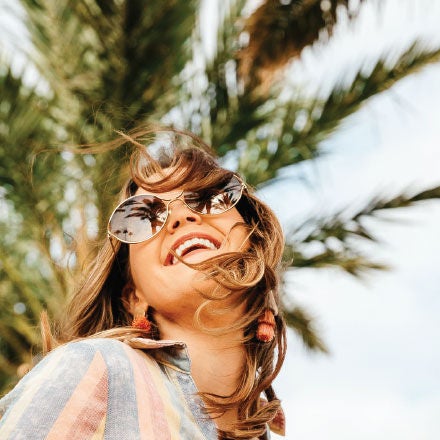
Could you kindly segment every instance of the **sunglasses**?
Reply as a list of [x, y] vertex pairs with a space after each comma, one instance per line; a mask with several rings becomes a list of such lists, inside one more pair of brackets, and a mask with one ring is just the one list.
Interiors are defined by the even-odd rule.
[[108, 224], [108, 234], [125, 243], [139, 243], [150, 239], [159, 233], [166, 223], [169, 213], [169, 205], [176, 200], [180, 200], [193, 212], [204, 215], [215, 215], [224, 213], [233, 208], [239, 201], [246, 186], [237, 176], [233, 175], [220, 185], [197, 191], [182, 191], [177, 197], [170, 199], [164, 199], [153, 195], [145, 194], [135, 195], [127, 199], [118, 205], [110, 217]]

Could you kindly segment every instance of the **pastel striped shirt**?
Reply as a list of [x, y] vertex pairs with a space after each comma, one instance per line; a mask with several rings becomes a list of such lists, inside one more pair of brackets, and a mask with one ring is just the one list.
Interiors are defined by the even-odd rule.
[[[0, 400], [0, 439], [96, 440], [100, 439], [111, 440], [160, 440], [172, 439], [213, 440], [218, 438], [215, 423], [206, 414], [190, 372], [190, 363], [184, 344], [171, 341], [158, 341], [136, 338], [124, 343], [114, 339], [94, 338], [69, 343], [56, 349], [48, 355], [24, 377], [12, 391]], [[155, 348], [154, 357], [146, 352]]]

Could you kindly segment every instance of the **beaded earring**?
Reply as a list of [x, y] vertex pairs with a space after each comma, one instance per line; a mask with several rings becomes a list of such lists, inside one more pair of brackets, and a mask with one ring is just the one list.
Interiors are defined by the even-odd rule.
[[278, 310], [274, 296], [272, 290], [268, 294], [268, 307], [264, 311], [258, 318], [258, 324], [256, 334], [256, 339], [264, 343], [272, 341], [275, 335], [275, 330], [276, 326], [275, 322], [275, 318], [278, 314]]
[[132, 323], [132, 327], [138, 329], [147, 331], [151, 331], [151, 323], [147, 318], [145, 315], [136, 315], [133, 320]]
[[[151, 331], [152, 327], [151, 323], [146, 316], [147, 310], [140, 306], [137, 306], [135, 310], [134, 316], [131, 324], [132, 328], [138, 329], [140, 330]], [[122, 298], [129, 298], [134, 291], [134, 286], [131, 280], [124, 287], [122, 291]]]
[[273, 340], [275, 333], [275, 320], [273, 312], [269, 309], [265, 309], [262, 315], [258, 318], [258, 325], [256, 335], [257, 339], [262, 342], [269, 342]]

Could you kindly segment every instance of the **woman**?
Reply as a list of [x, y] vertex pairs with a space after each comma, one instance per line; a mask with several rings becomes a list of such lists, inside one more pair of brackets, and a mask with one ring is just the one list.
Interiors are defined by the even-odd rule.
[[[139, 130], [130, 136], [124, 135], [113, 147], [128, 142], [135, 150], [131, 159], [131, 176], [123, 189], [120, 202], [111, 215], [108, 225], [108, 237], [87, 276], [71, 300], [58, 339], [63, 344], [48, 355], [0, 402], [0, 438], [59, 439], [237, 439], [268, 438], [267, 424], [279, 432], [283, 430], [282, 411], [271, 385], [281, 366], [285, 355], [285, 324], [278, 311], [278, 270], [284, 246], [280, 224], [270, 209], [256, 198], [237, 175], [219, 166], [206, 145], [192, 134], [173, 131], [174, 144], [171, 151], [162, 150], [154, 159], [142, 143], [150, 132]], [[181, 146], [179, 140], [190, 140], [190, 145]], [[46, 343], [52, 341], [46, 330]]]

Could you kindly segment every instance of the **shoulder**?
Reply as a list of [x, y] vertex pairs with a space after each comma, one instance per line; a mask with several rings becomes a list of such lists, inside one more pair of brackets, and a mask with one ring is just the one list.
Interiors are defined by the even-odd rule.
[[0, 400], [0, 416], [12, 402], [22, 398], [26, 394], [38, 396], [39, 401], [50, 401], [52, 396], [69, 396], [84, 383], [88, 383], [91, 387], [96, 386], [105, 387], [109, 386], [114, 387], [133, 377], [133, 359], [137, 356], [135, 350], [118, 340], [107, 338], [91, 338], [70, 342], [58, 347], [45, 356], [16, 386], [10, 393]]
[[[101, 358], [106, 364], [111, 365], [112, 363], [112, 359], [121, 360], [127, 358], [133, 349], [123, 342], [112, 338], [89, 338], [86, 339], [74, 341], [58, 347], [47, 355], [40, 363], [49, 363], [61, 359], [65, 361], [78, 362], [81, 364], [86, 364], [91, 362], [95, 359]], [[68, 365], [73, 366], [76, 364], [70, 362]]]
[[112, 380], [110, 385], [115, 384], [115, 380], [122, 381], [128, 379], [132, 376], [133, 364], [136, 360], [138, 356], [137, 351], [121, 341], [110, 338], [91, 338], [82, 340], [71, 342], [59, 347], [45, 357], [35, 368], [49, 370], [56, 369], [59, 375], [63, 375], [67, 374], [66, 379], [72, 375], [79, 379], [85, 375], [89, 376], [94, 376], [105, 377]]
[[68, 372], [71, 371], [74, 376], [82, 375], [93, 371], [105, 369], [112, 365], [111, 359], [118, 358], [122, 359], [126, 357], [124, 343], [113, 339], [95, 338], [87, 339], [70, 342], [56, 348], [49, 353], [26, 375], [24, 379], [28, 377], [43, 374], [49, 374], [48, 379], [54, 370], [67, 380], [69, 376]]
[[108, 363], [107, 358], [113, 356], [124, 358], [123, 343], [117, 340], [103, 339], [86, 339], [67, 343], [58, 347], [45, 356], [17, 385], [1, 402], [4, 403], [5, 399], [15, 395], [20, 395], [27, 390], [37, 388], [50, 388], [52, 392], [57, 391], [53, 388], [58, 388], [61, 390], [66, 390], [69, 383], [76, 384], [85, 376], [102, 376], [108, 368]]
[[[93, 415], [93, 432], [100, 432], [108, 411], [114, 412], [116, 405], [123, 405], [122, 411], [127, 406], [136, 415], [136, 405], [135, 368], [134, 363], [138, 356], [135, 350], [118, 340], [106, 338], [92, 338], [68, 343], [55, 349], [39, 362], [18, 384], [15, 388], [0, 401], [0, 434], [0, 438], [9, 438], [8, 435], [14, 433], [25, 438], [53, 438], [70, 438], [66, 433], [71, 431], [65, 427], [72, 425], [72, 430], [89, 429], [82, 414]], [[124, 420], [118, 420], [116, 425], [125, 426]]]
[[95, 355], [99, 353], [104, 356], [109, 355], [117, 356], [118, 355], [123, 355], [126, 344], [119, 340], [111, 338], [92, 338], [94, 337], [81, 340], [74, 341], [69, 343], [64, 346], [58, 347], [62, 350], [66, 350], [66, 353], [70, 353], [72, 355], [78, 355], [82, 354], [89, 355]]
[[48, 356], [63, 355], [81, 356], [94, 355], [99, 352], [108, 353], [118, 353], [125, 344], [117, 339], [107, 338], [94, 338], [89, 338], [73, 341], [60, 346], [48, 354]]

